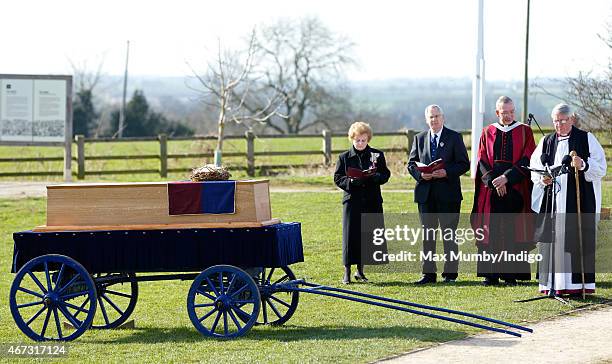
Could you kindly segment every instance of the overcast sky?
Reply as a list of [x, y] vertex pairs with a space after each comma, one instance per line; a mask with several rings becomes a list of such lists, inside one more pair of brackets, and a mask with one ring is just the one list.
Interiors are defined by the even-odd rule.
[[[254, 0], [226, 1], [184, 0], [162, 1], [110, 0], [101, 1], [74, 0], [15, 0], [2, 2], [0, 27], [0, 73], [18, 73], [49, 74], [71, 73], [68, 58], [78, 63], [86, 61], [93, 67], [104, 57], [103, 71], [107, 74], [123, 74], [126, 40], [130, 40], [130, 75], [181, 76], [190, 74], [186, 61], [203, 70], [207, 50], [214, 49], [217, 36], [225, 43], [236, 46], [254, 25], [273, 23], [279, 17], [298, 18], [305, 15], [317, 16], [335, 32], [346, 35], [357, 44], [356, 57], [361, 65], [347, 74], [351, 80], [365, 80], [396, 78], [473, 77], [477, 22], [477, 0], [346, 0]], [[606, 33], [606, 22], [612, 22], [612, 0], [531, 0], [530, 78], [574, 75], [579, 70], [597, 70], [607, 65], [610, 51], [596, 35]], [[486, 78], [492, 80], [522, 80], [527, 0], [485, 0], [485, 44]]]

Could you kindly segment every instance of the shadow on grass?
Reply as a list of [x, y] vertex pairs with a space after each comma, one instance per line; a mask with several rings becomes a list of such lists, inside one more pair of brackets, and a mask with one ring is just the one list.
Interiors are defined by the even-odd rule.
[[612, 288], [612, 281], [596, 281], [596, 288]]
[[[288, 325], [279, 327], [254, 327], [243, 337], [237, 340], [260, 340], [286, 342], [292, 342], [314, 340], [333, 340], [386, 339], [394, 338], [403, 339], [412, 339], [423, 342], [434, 342], [438, 343], [465, 338], [467, 334], [457, 331], [435, 328], [395, 326], [382, 328], [369, 328], [349, 326], [330, 326], [308, 327]], [[202, 335], [193, 327], [165, 328], [150, 327], [131, 330], [134, 334], [111, 340], [95, 340], [96, 343], [132, 343], [199, 342], [203, 340], [208, 340], [212, 342], [225, 340], [209, 338]]]

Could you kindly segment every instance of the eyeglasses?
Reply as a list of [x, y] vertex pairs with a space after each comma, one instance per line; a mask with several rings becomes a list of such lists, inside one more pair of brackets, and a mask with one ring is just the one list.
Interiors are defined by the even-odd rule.
[[569, 120], [569, 118], [564, 118], [566, 119], [552, 120], [553, 124], [560, 124], [558, 123], [564, 124], [568, 122]]
[[505, 112], [500, 112], [500, 115], [507, 116], [515, 114], [515, 110], [512, 110], [507, 112], [503, 111]]

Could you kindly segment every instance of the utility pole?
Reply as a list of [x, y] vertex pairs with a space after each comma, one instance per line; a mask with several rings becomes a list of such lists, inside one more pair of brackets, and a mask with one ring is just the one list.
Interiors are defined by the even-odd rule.
[[530, 0], [527, 0], [527, 8], [526, 29], [525, 48], [524, 81], [523, 107], [522, 112], [522, 122], [525, 123], [527, 122], [528, 114], [528, 65], [529, 41], [529, 37], [530, 17]]
[[122, 105], [121, 105], [119, 117], [118, 134], [118, 138], [122, 138], [123, 134], [123, 130], [125, 126], [125, 118], [126, 98], [127, 86], [128, 72], [129, 50], [129, 39], [127, 42], [126, 58], [123, 87]]

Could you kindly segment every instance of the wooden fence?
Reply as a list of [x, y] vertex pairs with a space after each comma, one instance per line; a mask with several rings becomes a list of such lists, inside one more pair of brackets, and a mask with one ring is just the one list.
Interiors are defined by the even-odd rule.
[[[157, 173], [162, 177], [167, 177], [168, 173], [177, 172], [186, 172], [185, 168], [169, 168], [168, 163], [169, 159], [213, 158], [213, 152], [205, 153], [191, 153], [169, 154], [167, 145], [169, 141], [175, 141], [216, 140], [216, 136], [184, 137], [169, 138], [163, 134], [155, 138], [148, 137], [115, 139], [109, 138], [100, 138], [92, 139], [77, 135], [75, 139], [77, 146], [77, 155], [74, 159], [77, 163], [77, 170], [76, 177], [81, 180], [87, 175]], [[318, 165], [328, 166], [333, 162], [332, 155], [343, 152], [344, 150], [333, 150], [332, 145], [332, 137], [337, 136], [347, 136], [343, 133], [333, 133], [329, 131], [324, 131], [320, 134], [282, 135], [260, 135], [256, 138], [267, 139], [290, 139], [321, 138], [323, 147], [319, 150], [266, 151], [256, 151], [255, 146], [256, 135], [248, 130], [244, 136], [228, 136], [224, 139], [244, 139], [246, 143], [245, 152], [224, 152], [222, 157], [244, 157], [247, 165], [235, 165], [231, 168], [246, 170], [248, 176], [254, 176], [257, 168], [264, 168], [268, 170], [310, 167], [318, 163], [300, 164], [256, 164], [257, 157], [283, 156], [321, 156], [321, 161]], [[85, 156], [85, 143], [126, 142], [133, 142], [135, 141], [157, 141], [159, 145], [159, 154], [145, 155], [110, 156], [106, 155]], [[128, 159], [140, 160], [151, 159], [159, 159], [159, 169], [139, 169], [121, 170], [87, 171], [85, 167], [86, 160], [125, 160]], [[394, 152], [403, 152], [408, 155], [415, 131], [409, 130], [404, 132], [377, 133], [376, 136], [402, 136], [406, 138], [406, 146], [397, 148], [381, 148], [384, 153]]]
[[[213, 158], [213, 152], [203, 153], [190, 153], [168, 154], [168, 141], [183, 141], [216, 140], [216, 136], [174, 137], [168, 137], [162, 134], [157, 137], [135, 137], [118, 139], [108, 138], [86, 138], [80, 134], [75, 137], [77, 152], [72, 159], [77, 165], [75, 177], [82, 179], [89, 175], [144, 174], [158, 174], [162, 177], [167, 177], [168, 173], [179, 172], [187, 172], [187, 168], [170, 168], [168, 164], [169, 159]], [[249, 131], [243, 136], [226, 136], [225, 140], [240, 139], [246, 140], [246, 147], [244, 152], [232, 152], [224, 153], [222, 157], [244, 157], [247, 165], [232, 165], [232, 169], [246, 170], [248, 176], [254, 176], [257, 168], [263, 168], [270, 170], [318, 166], [330, 166], [333, 162], [332, 155], [344, 152], [345, 148], [333, 150], [332, 137], [346, 137], [346, 133], [333, 133], [329, 131], [324, 131], [320, 134], [282, 135], [260, 135], [256, 138], [267, 139], [288, 139], [319, 138], [322, 142], [321, 150], [255, 151], [255, 134]], [[159, 143], [159, 153], [153, 154], [125, 155], [85, 155], [85, 144], [100, 143], [125, 143], [155, 141]], [[159, 160], [159, 168], [112, 170], [86, 170], [86, 161], [105, 160], [152, 160]], [[268, 157], [271, 156], [321, 156], [321, 163], [297, 164], [286, 163], [280, 164], [256, 164], [257, 157]], [[405, 145], [400, 147], [380, 148], [384, 153], [405, 153], [407, 161], [413, 138], [417, 131], [411, 130], [398, 132], [376, 133], [376, 136], [396, 136], [405, 138]], [[62, 157], [17, 157], [13, 158], [0, 158], [0, 163], [41, 162], [62, 161]], [[25, 171], [21, 172], [0, 172], [0, 177], [17, 176], [61, 176], [63, 171]], [[470, 131], [462, 131], [468, 152], [471, 148], [471, 136]], [[607, 149], [612, 149], [612, 144], [603, 146]]]

